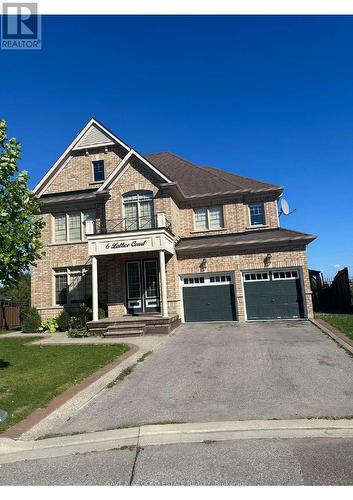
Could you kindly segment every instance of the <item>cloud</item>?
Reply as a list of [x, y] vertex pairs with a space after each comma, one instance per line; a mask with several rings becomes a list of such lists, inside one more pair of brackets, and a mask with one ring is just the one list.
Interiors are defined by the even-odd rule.
[[342, 267], [341, 264], [336, 264], [332, 267], [339, 269]]

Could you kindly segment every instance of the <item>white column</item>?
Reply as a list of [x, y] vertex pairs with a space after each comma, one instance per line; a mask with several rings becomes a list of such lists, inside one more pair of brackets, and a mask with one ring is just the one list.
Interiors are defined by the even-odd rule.
[[97, 257], [93, 256], [92, 257], [92, 295], [93, 321], [97, 321], [98, 319], [98, 283], [97, 262]]
[[168, 317], [168, 312], [167, 291], [166, 275], [165, 264], [165, 254], [163, 250], [159, 250], [159, 260], [160, 274], [162, 302], [162, 313], [163, 317]]

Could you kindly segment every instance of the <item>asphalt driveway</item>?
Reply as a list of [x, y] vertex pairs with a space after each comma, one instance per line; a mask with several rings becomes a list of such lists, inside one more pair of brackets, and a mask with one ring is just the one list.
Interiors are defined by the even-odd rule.
[[100, 430], [135, 424], [166, 422], [193, 422], [246, 419], [286, 419], [323, 416], [353, 416], [353, 358], [309, 322], [301, 321], [248, 323], [243, 325], [219, 324], [185, 324], [163, 343], [123, 381], [103, 392], [64, 425], [55, 431], [64, 433]]

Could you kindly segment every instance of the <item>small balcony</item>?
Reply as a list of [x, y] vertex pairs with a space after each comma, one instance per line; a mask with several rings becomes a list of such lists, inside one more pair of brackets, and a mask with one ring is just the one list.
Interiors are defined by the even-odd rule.
[[161, 228], [166, 229], [172, 234], [172, 226], [170, 221], [166, 217], [164, 213], [159, 213], [150, 217], [127, 218], [123, 218], [100, 220], [91, 221], [91, 220], [86, 221], [86, 236], [122, 233], [151, 230]]

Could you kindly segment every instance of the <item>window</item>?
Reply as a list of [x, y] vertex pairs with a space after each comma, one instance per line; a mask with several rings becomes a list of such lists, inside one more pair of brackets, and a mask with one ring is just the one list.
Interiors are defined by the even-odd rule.
[[266, 271], [265, 273], [248, 273], [244, 274], [244, 281], [269, 281], [269, 275]]
[[58, 214], [54, 216], [55, 220], [54, 227], [54, 241], [57, 243], [73, 242], [82, 241], [86, 239], [85, 230], [85, 222], [88, 220], [95, 220], [96, 215], [94, 210], [88, 210], [84, 211], [71, 212], [66, 214]]
[[147, 192], [126, 193], [123, 198], [125, 218], [125, 231], [133, 230], [154, 228], [153, 193], [145, 191]]
[[298, 272], [299, 271], [293, 270], [289, 271], [283, 271], [273, 272], [273, 280], [290, 279], [296, 279], [299, 277]]
[[206, 286], [211, 285], [224, 284], [228, 284], [232, 282], [232, 275], [207, 275], [205, 276], [186, 277], [182, 278], [183, 286], [189, 286], [189, 285], [193, 286], [197, 285], [200, 286], [204, 285]]
[[208, 208], [200, 208], [194, 209], [195, 219], [195, 230], [198, 231], [206, 230], [219, 229], [224, 227], [222, 207], [212, 207]]
[[262, 203], [257, 203], [259, 204], [253, 204], [249, 205], [251, 226], [261, 225], [265, 225], [264, 212], [264, 207]]
[[59, 269], [54, 271], [55, 285], [55, 305], [72, 305], [90, 301], [92, 294], [91, 271], [87, 268], [72, 268], [68, 269]]
[[66, 220], [66, 216], [65, 214], [55, 215], [55, 242], [63, 242], [67, 241]]
[[100, 182], [104, 181], [105, 177], [104, 172], [104, 161], [102, 160], [97, 160], [99, 161], [94, 161], [92, 162], [93, 166], [93, 176], [94, 182]]
[[69, 237], [69, 241], [80, 241], [81, 239], [81, 213], [79, 212], [76, 212], [68, 214], [68, 225], [69, 229], [68, 233]]

